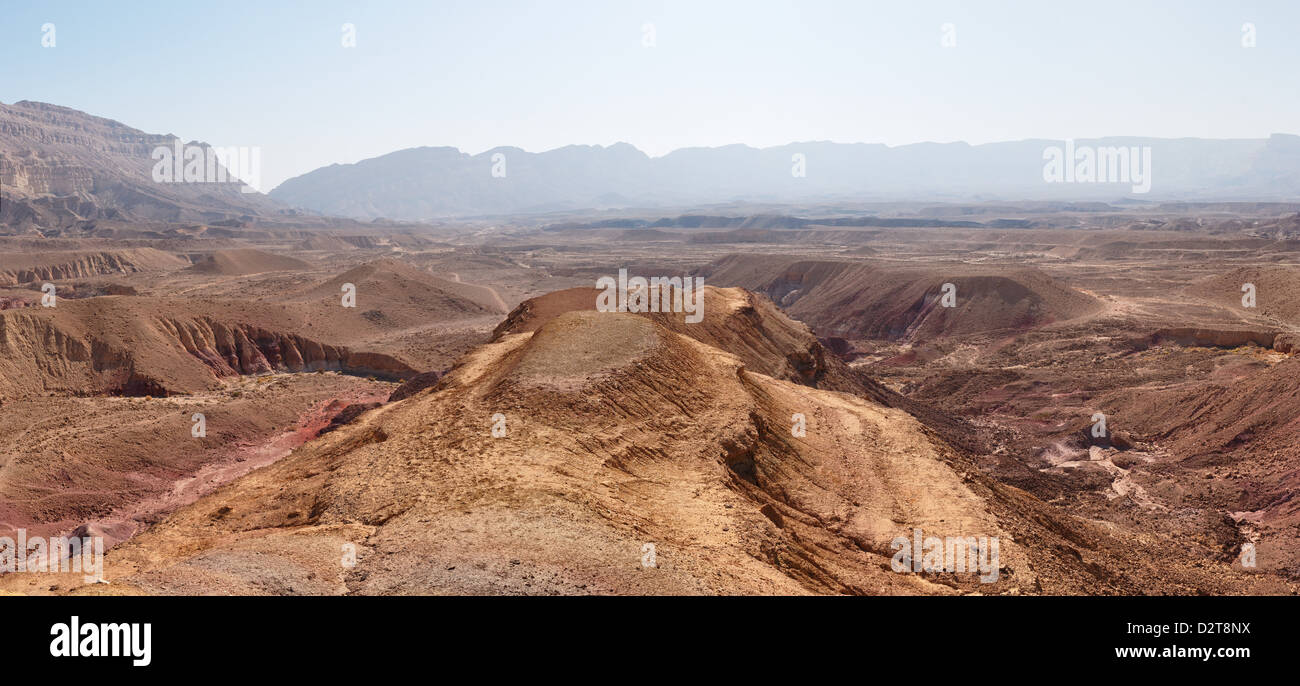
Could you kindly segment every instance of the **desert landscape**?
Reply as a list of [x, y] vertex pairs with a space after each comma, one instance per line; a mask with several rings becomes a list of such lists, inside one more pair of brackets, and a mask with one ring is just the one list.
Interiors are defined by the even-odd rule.
[[[836, 618], [777, 616], [764, 601], [732, 625], [809, 630], [815, 657], [861, 652], [878, 661], [960, 655], [1018, 669], [1026, 652], [1063, 664], [1132, 657], [1121, 649], [1201, 645], [1206, 660], [1293, 638], [1276, 598], [1300, 594], [1300, 101], [1289, 87], [1300, 64], [1300, 7], [1292, 3], [1055, 3], [713, 2], [235, 3], [10, 3], [0, 14], [0, 595], [24, 609], [0, 644], [22, 658], [127, 657], [106, 643], [118, 626], [144, 664], [154, 623], [161, 660], [188, 671], [262, 653], [360, 664], [462, 652], [429, 636], [434, 625], [480, 642], [514, 631], [477, 601], [406, 596], [896, 596], [836, 601]], [[504, 653], [551, 636], [550, 661], [619, 627], [675, 639], [719, 626], [657, 604], [570, 630], [525, 618]], [[881, 620], [841, 652], [828, 637], [847, 603]], [[435, 617], [415, 632], [397, 624]]]
[[[796, 208], [748, 203], [635, 211], [557, 211], [439, 222], [331, 217], [227, 186], [151, 185], [149, 146], [167, 140], [67, 108], [23, 101], [0, 107], [0, 164], [4, 226], [0, 250], [0, 535], [101, 537], [107, 546], [102, 581], [64, 572], [0, 574], [0, 591], [11, 594], [1100, 594], [1295, 594], [1300, 588], [1300, 238], [1300, 202], [810, 203]], [[619, 273], [701, 280], [699, 320], [682, 311], [602, 311], [600, 280]], [[993, 539], [996, 565], [983, 570], [897, 569], [897, 537]]]

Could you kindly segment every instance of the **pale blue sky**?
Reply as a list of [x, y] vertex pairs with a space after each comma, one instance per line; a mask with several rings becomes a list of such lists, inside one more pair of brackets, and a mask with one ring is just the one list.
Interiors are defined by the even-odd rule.
[[[538, 152], [564, 145], [628, 142], [655, 156], [680, 147], [745, 143], [759, 147], [808, 140], [897, 144], [1125, 135], [1236, 138], [1300, 132], [1300, 2], [1159, 2], [1155, 1], [1015, 2], [769, 2], [653, 1], [447, 2], [423, 1], [23, 2], [0, 0], [0, 101], [39, 100], [74, 107], [146, 130], [222, 145], [262, 146], [264, 189], [325, 164], [358, 160], [419, 145], [448, 145], [473, 154], [503, 144]], [[1244, 22], [1256, 24], [1258, 47], [1245, 50], [1240, 39]], [[341, 47], [341, 24], [356, 25], [357, 48]], [[41, 26], [49, 21], [56, 26], [56, 47], [41, 47]], [[940, 47], [941, 25], [955, 25], [957, 47]], [[655, 48], [642, 47], [645, 23], [655, 25]]]

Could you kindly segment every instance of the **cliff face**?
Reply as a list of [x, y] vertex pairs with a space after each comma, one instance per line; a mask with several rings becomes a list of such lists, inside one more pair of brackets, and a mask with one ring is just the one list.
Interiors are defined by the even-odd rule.
[[0, 104], [0, 190], [5, 200], [0, 206], [0, 224], [12, 227], [56, 227], [87, 219], [215, 220], [227, 217], [273, 214], [279, 209], [276, 203], [260, 193], [242, 193], [236, 183], [156, 183], [151, 174], [156, 161], [150, 156], [157, 147], [172, 147], [177, 141], [176, 136], [149, 134], [120, 123], [67, 108], [43, 103], [23, 101], [10, 105]]
[[124, 331], [104, 331], [77, 317], [39, 307], [0, 313], [0, 396], [21, 396], [52, 391], [79, 394], [169, 395], [203, 390], [221, 377], [274, 372], [304, 372], [331, 370], [401, 381], [416, 375], [416, 370], [388, 355], [322, 343], [297, 334], [270, 330], [250, 324], [217, 320], [210, 317], [142, 317]]
[[22, 101], [10, 106], [3, 106], [6, 117], [0, 121], [0, 136], [13, 141], [24, 141], [42, 146], [75, 146], [102, 153], [147, 157], [154, 146], [171, 143], [173, 136], [148, 134], [112, 120], [94, 116], [69, 108], [40, 102]]
[[208, 319], [161, 320], [157, 323], [187, 352], [207, 365], [217, 377], [285, 371], [294, 372], [332, 370], [371, 375], [394, 380], [403, 380], [415, 375], [415, 370], [386, 354], [352, 351], [346, 347], [324, 344], [298, 335], [266, 330], [252, 325], [219, 322]]
[[81, 193], [91, 193], [94, 189], [94, 179], [91, 170], [86, 166], [58, 160], [45, 159], [32, 155], [19, 158], [0, 158], [0, 183], [13, 187], [20, 193], [32, 195], [73, 195]]

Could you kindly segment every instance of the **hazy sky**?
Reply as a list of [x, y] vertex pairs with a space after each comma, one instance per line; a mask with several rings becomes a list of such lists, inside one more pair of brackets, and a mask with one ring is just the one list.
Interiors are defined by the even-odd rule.
[[[219, 146], [261, 146], [265, 191], [289, 177], [335, 162], [351, 162], [408, 147], [445, 144], [473, 154], [503, 144], [538, 152], [564, 145], [628, 142], [655, 156], [680, 147], [745, 143], [760, 147], [799, 141], [908, 143], [1138, 135], [1170, 137], [1263, 137], [1275, 132], [1300, 133], [1300, 2], [1106, 2], [903, 2], [619, 1], [473, 2], [410, 1], [32, 2], [0, 0], [0, 101], [39, 100], [81, 109], [153, 133], [170, 133]], [[356, 25], [356, 48], [341, 46], [343, 23]], [[1255, 25], [1257, 48], [1242, 48], [1243, 23]], [[42, 48], [42, 24], [54, 23], [55, 48]], [[941, 46], [945, 23], [955, 28], [956, 47]], [[653, 24], [653, 47], [646, 47], [645, 24]]]

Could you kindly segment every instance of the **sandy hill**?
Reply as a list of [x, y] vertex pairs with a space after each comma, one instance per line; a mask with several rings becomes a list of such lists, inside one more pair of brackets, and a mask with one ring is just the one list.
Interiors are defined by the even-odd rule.
[[[790, 318], [765, 297], [739, 288], [721, 288], [705, 285], [703, 299], [704, 319], [698, 323], [687, 324], [683, 313], [648, 313], [643, 315], [670, 330], [738, 356], [748, 369], [773, 377], [821, 389], [858, 395], [886, 406], [906, 411], [950, 442], [971, 450], [982, 450], [981, 434], [964, 421], [925, 404], [911, 400], [879, 384], [865, 374], [852, 369], [819, 342], [806, 325]], [[594, 311], [598, 289], [575, 288], [556, 292], [524, 301], [494, 330], [494, 341], [505, 335], [533, 331], [563, 313], [575, 311]]]
[[387, 308], [404, 309], [414, 305], [427, 312], [432, 311], [469, 314], [505, 313], [508, 309], [493, 289], [440, 278], [420, 268], [396, 259], [382, 258], [353, 268], [334, 278], [299, 293], [295, 298], [301, 300], [327, 298], [336, 300], [340, 298], [343, 284], [350, 283], [357, 287], [357, 308], [367, 310], [380, 304]]
[[[641, 315], [674, 332], [735, 354], [753, 371], [811, 386], [856, 393], [862, 389], [861, 377], [850, 370], [824, 348], [804, 325], [789, 318], [765, 298], [738, 288], [723, 289], [706, 286], [702, 297], [704, 317], [699, 323], [686, 323], [684, 313], [646, 313]], [[588, 288], [576, 288], [555, 292], [523, 302], [494, 330], [493, 339], [498, 340], [507, 335], [534, 331], [564, 313], [576, 311], [594, 311], [599, 290]]]
[[250, 248], [241, 248], [215, 251], [193, 265], [194, 271], [207, 274], [230, 276], [276, 271], [295, 271], [311, 268], [307, 262], [293, 257], [277, 255]]
[[[1294, 326], [1300, 326], [1300, 267], [1279, 265], [1263, 265], [1229, 269], [1220, 274], [1192, 284], [1187, 290], [1191, 294], [1222, 306], [1241, 315], [1263, 315]], [[1252, 283], [1256, 288], [1256, 307], [1252, 309], [1242, 306], [1242, 285]]]
[[[436, 388], [384, 406], [174, 513], [149, 530], [108, 553], [108, 585], [74, 588], [77, 593], [406, 594], [428, 593], [585, 594], [616, 593], [1104, 593], [1213, 592], [1243, 579], [1226, 566], [1213, 568], [1169, 543], [1114, 535], [1109, 529], [1054, 512], [1032, 496], [989, 480], [963, 455], [902, 411], [849, 395], [812, 388], [749, 370], [739, 356], [674, 332], [651, 317], [570, 310], [522, 333], [506, 334], [466, 355]], [[893, 539], [920, 529], [928, 536], [998, 537], [999, 578], [984, 585], [971, 573], [901, 574], [890, 570]], [[41, 593], [46, 581], [0, 579], [0, 586]], [[807, 417], [807, 435], [794, 437], [790, 420], [796, 412]], [[339, 564], [350, 546], [357, 552], [356, 566]], [[493, 438], [494, 421], [505, 432]]]
[[[731, 255], [712, 263], [700, 271], [709, 284], [741, 287], [765, 293], [794, 317], [810, 325], [820, 336], [859, 339], [919, 340], [993, 332], [1015, 332], [1092, 314], [1102, 309], [1098, 300], [1061, 284], [1037, 269], [1017, 267], [988, 267], [957, 264], [916, 267], [867, 262], [798, 260], [777, 256]], [[945, 282], [956, 286], [956, 307], [941, 307], [940, 300]]]

